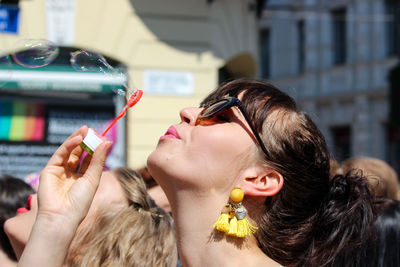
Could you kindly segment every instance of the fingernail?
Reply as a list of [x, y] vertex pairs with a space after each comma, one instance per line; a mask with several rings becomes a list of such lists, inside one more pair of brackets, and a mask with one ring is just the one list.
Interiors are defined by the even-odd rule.
[[106, 141], [106, 149], [107, 151], [110, 150], [113, 144], [113, 142], [111, 141]]

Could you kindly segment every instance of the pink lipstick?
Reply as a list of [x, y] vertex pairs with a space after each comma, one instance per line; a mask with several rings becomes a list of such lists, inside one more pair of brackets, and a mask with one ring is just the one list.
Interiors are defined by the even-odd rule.
[[30, 195], [27, 200], [26, 207], [22, 207], [17, 209], [17, 213], [24, 213], [28, 212], [31, 208], [31, 205], [32, 195]]
[[22, 214], [20, 213], [25, 213], [29, 211], [27, 208], [23, 207], [17, 209], [17, 213]]
[[175, 127], [174, 126], [170, 126], [167, 131], [160, 139], [164, 139], [173, 138], [180, 139], [179, 135]]

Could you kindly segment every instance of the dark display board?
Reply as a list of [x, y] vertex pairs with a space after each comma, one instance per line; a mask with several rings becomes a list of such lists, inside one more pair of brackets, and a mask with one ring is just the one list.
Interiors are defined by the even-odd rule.
[[44, 103], [35, 103], [27, 101], [6, 101], [0, 100], [0, 173], [4, 173], [16, 176], [23, 179], [26, 175], [40, 171], [46, 164], [50, 157], [57, 148], [70, 134], [83, 125], [93, 128], [99, 132], [107, 126], [114, 116], [114, 107], [109, 106], [105, 107], [89, 107], [68, 105], [58, 105], [56, 106]]

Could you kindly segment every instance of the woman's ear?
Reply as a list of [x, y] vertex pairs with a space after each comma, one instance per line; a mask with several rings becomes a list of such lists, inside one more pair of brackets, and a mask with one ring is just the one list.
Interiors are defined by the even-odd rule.
[[266, 197], [268, 196], [272, 196], [278, 193], [281, 189], [283, 185], [284, 179], [280, 173], [275, 170], [271, 169], [264, 169], [261, 171], [259, 170], [256, 175], [247, 176], [242, 182], [241, 187], [246, 195], [251, 196], [262, 196]]

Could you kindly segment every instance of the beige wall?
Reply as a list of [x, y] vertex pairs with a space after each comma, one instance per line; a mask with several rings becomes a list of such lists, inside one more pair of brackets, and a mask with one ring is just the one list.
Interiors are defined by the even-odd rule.
[[[244, 54], [243, 64], [235, 60], [230, 66], [233, 72], [255, 75], [257, 52], [257, 29], [254, 13], [248, 7], [252, 0], [217, 0], [210, 4], [205, 0], [76, 0], [75, 21], [75, 46], [96, 51], [116, 59], [127, 65], [131, 81], [139, 88], [143, 88], [143, 71], [153, 69], [187, 71], [193, 72], [195, 93], [190, 96], [161, 96], [145, 95], [139, 104], [129, 111], [127, 122], [127, 165], [134, 168], [143, 166], [149, 153], [155, 148], [158, 139], [171, 124], [180, 123], [179, 110], [183, 107], [197, 105], [206, 94], [218, 85], [218, 69], [237, 56]], [[21, 13], [20, 33], [18, 36], [0, 35], [0, 45], [8, 51], [16, 40], [24, 38], [46, 38], [45, 0], [40, 0], [20, 1]]]

